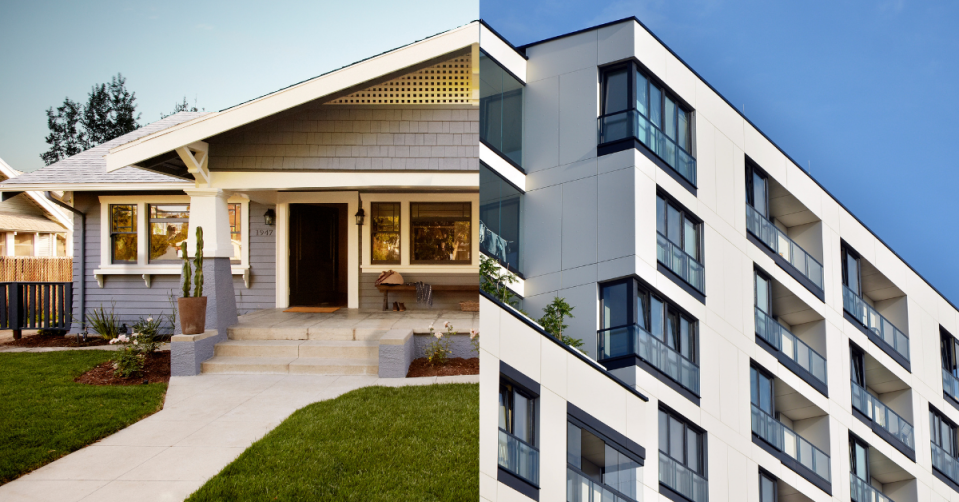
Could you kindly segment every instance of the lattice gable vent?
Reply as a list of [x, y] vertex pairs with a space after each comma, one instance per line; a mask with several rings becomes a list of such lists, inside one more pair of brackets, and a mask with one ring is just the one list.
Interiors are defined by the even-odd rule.
[[460, 104], [478, 104], [474, 98], [474, 81], [472, 73], [472, 56], [467, 54], [434, 65], [402, 76], [331, 101], [327, 104], [346, 105], [394, 105], [398, 104], [417, 105]]

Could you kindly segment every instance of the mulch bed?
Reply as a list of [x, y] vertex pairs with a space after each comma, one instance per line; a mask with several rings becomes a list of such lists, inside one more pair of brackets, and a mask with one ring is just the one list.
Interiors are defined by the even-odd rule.
[[158, 351], [148, 355], [142, 372], [128, 378], [115, 377], [112, 363], [108, 361], [97, 366], [76, 378], [75, 382], [93, 385], [135, 385], [147, 383], [169, 383], [171, 364], [169, 351]]
[[479, 375], [479, 358], [472, 358], [468, 359], [460, 358], [452, 358], [448, 359], [447, 363], [442, 365], [429, 363], [427, 358], [417, 358], [411, 364], [407, 376], [408, 378], [417, 377], [444, 376], [467, 375]]
[[34, 334], [32, 335], [25, 335], [19, 340], [14, 340], [6, 342], [0, 345], [4, 347], [39, 348], [44, 347], [87, 347], [109, 345], [108, 340], [98, 337], [88, 337], [87, 341], [78, 343], [78, 339], [76, 335], [62, 336], [64, 335], [50, 335]]

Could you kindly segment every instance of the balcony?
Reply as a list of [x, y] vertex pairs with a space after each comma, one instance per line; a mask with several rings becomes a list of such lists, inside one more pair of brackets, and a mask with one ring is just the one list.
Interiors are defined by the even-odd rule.
[[539, 453], [538, 449], [499, 428], [498, 462], [500, 467], [538, 487], [539, 483]]
[[654, 368], [667, 377], [698, 397], [700, 389], [700, 371], [699, 367], [666, 345], [657, 338], [636, 325], [600, 330], [597, 334], [597, 351], [599, 362], [616, 358], [632, 356], [637, 357]]
[[622, 494], [614, 489], [606, 485], [589, 478], [586, 474], [572, 467], [567, 466], [567, 502], [635, 502], [635, 500]]
[[757, 307], [755, 307], [755, 316], [756, 335], [799, 366], [806, 374], [797, 373], [807, 381], [806, 373], [825, 388], [827, 384], [826, 359], [794, 335], [774, 319]]
[[777, 227], [751, 206], [746, 204], [747, 230], [772, 251], [776, 255], [782, 259], [776, 261], [788, 271], [790, 267], [808, 281], [816, 290], [812, 291], [821, 297], [824, 289], [823, 265], [809, 254], [783, 231]]
[[872, 306], [847, 287], [843, 285], [843, 303], [844, 311], [850, 315], [863, 328], [872, 334], [871, 340], [900, 363], [909, 369], [910, 351], [909, 338], [890, 321], [882, 315]]
[[632, 138], [641, 143], [680, 176], [695, 188], [697, 184], [697, 173], [696, 160], [681, 148], [661, 130], [654, 125], [645, 117], [636, 110], [629, 110], [604, 116], [599, 118], [599, 145]]
[[850, 474], [851, 481], [850, 496], [851, 502], [894, 502], [894, 501], [854, 474]]
[[932, 464], [935, 470], [949, 481], [953, 485], [959, 486], [959, 461], [935, 443], [930, 443], [932, 452]]
[[699, 475], [660, 451], [659, 454], [659, 482], [663, 485], [679, 494], [692, 502], [708, 502], [708, 481]]
[[959, 403], [959, 378], [953, 375], [950, 370], [944, 368], [942, 369], [943, 383], [943, 389], [946, 395], [947, 395], [955, 401]]
[[657, 257], [658, 261], [701, 294], [705, 294], [705, 275], [703, 265], [695, 260], [677, 245], [668, 240], [663, 234], [657, 232]]
[[870, 420], [873, 425], [873, 429], [878, 435], [908, 456], [915, 461], [915, 444], [914, 429], [912, 425], [898, 414], [892, 410], [877, 398], [855, 383], [851, 381], [852, 399], [852, 405], [854, 409]]
[[831, 484], [830, 457], [821, 450], [783, 424], [754, 405], [752, 405], [751, 421], [753, 433], [778, 451], [783, 453], [814, 474], [827, 484]]

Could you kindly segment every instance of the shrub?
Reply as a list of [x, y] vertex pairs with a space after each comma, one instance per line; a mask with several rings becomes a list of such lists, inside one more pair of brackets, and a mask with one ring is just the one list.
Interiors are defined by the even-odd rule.
[[111, 359], [115, 375], [124, 378], [128, 378], [138, 373], [142, 372], [145, 362], [146, 354], [140, 346], [137, 335], [130, 337], [126, 335], [120, 335], [109, 342], [112, 344], [121, 344], [126, 345], [121, 349], [116, 351], [116, 355]]
[[133, 335], [138, 343], [136, 344], [143, 353], [150, 353], [155, 351], [159, 348], [161, 337], [160, 330], [162, 326], [162, 320], [158, 317], [155, 321], [153, 317], [145, 319], [141, 318], [133, 325], [134, 335]]
[[472, 351], [479, 357], [480, 343], [478, 336], [480, 334], [476, 330], [472, 329], [470, 331], [470, 340], [472, 347]]
[[482, 290], [502, 302], [515, 308], [517, 306], [514, 299], [515, 294], [506, 286], [519, 281], [514, 274], [501, 267], [495, 259], [489, 258], [481, 255], [480, 272], [481, 281], [480, 286]]
[[96, 333], [100, 335], [105, 339], [110, 340], [117, 338], [120, 333], [120, 322], [119, 317], [114, 311], [115, 301], [108, 312], [102, 307], [94, 308], [91, 313], [87, 317], [87, 322]]
[[451, 323], [447, 321], [443, 323], [446, 330], [445, 337], [443, 332], [435, 332], [432, 323], [430, 326], [430, 334], [435, 338], [425, 350], [425, 354], [430, 364], [445, 364], [452, 353], [451, 345], [452, 341], [452, 336], [456, 334]]

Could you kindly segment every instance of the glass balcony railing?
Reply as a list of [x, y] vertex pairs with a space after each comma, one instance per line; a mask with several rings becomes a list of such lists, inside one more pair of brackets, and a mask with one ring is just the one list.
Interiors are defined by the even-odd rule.
[[769, 316], [758, 307], [755, 307], [755, 323], [757, 335], [795, 362], [814, 377], [825, 385], [827, 381], [826, 368], [826, 359], [801, 340], [787, 330], [773, 318]]
[[567, 471], [567, 502], [635, 502], [634, 499], [628, 497], [620, 493], [606, 485], [591, 479], [584, 474], [568, 466]]
[[630, 325], [622, 327], [599, 330], [597, 338], [599, 360], [631, 355], [637, 356], [698, 396], [700, 389], [700, 370], [698, 366], [637, 325]]
[[850, 497], [852, 502], [895, 502], [886, 496], [853, 473], [850, 475], [851, 485]]
[[752, 404], [752, 432], [781, 452], [785, 453], [805, 467], [829, 483], [831, 479], [830, 466], [830, 457], [826, 454], [767, 413]]
[[499, 435], [498, 460], [499, 466], [537, 486], [539, 485], [539, 450], [500, 428]]
[[660, 451], [659, 454], [659, 482], [693, 502], [708, 502], [708, 481], [687, 467]]
[[661, 159], [681, 176], [695, 186], [697, 182], [697, 168], [695, 159], [638, 111], [634, 109], [599, 117], [599, 143], [603, 144], [628, 138], [635, 138]]
[[657, 231], [657, 259], [686, 282], [701, 293], [705, 293], [704, 282], [705, 277], [703, 265], [695, 260], [677, 245], [670, 241], [662, 234]]
[[909, 341], [908, 337], [889, 321], [864, 301], [844, 284], [843, 289], [843, 302], [844, 310], [854, 317], [865, 327], [874, 333], [890, 348], [901, 355], [908, 361], [910, 353]]
[[821, 290], [824, 290], [823, 266], [779, 229], [747, 203], [747, 230], [754, 235], [774, 252], [783, 258]]
[[959, 461], [935, 443], [931, 443], [932, 455], [932, 463], [933, 467], [953, 481], [959, 484]]
[[852, 393], [852, 406], [865, 415], [910, 449], [915, 451], [914, 434], [913, 426], [857, 384], [851, 381]]
[[956, 401], [959, 401], [959, 379], [949, 370], [944, 368], [942, 369], [943, 381], [943, 388], [945, 393]]

